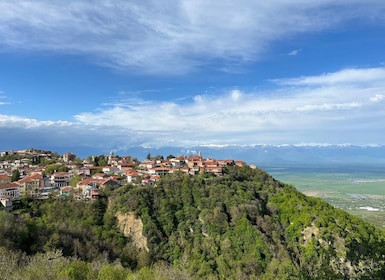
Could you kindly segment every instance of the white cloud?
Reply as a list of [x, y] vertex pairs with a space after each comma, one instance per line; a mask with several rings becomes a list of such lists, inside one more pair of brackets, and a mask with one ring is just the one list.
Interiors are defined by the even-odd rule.
[[374, 83], [381, 80], [385, 79], [385, 68], [380, 68], [358, 69], [346, 69], [336, 72], [330, 73], [326, 73], [322, 75], [318, 76], [309, 76], [297, 78], [282, 79], [278, 80], [272, 80], [278, 83], [284, 85], [297, 85], [295, 86], [304, 85], [314, 86], [327, 85], [344, 84], [369, 83]]
[[381, 94], [377, 94], [375, 95], [371, 97], [370, 96], [370, 101], [375, 102], [379, 102], [385, 99], [385, 95]]
[[10, 128], [13, 127], [23, 128], [28, 129], [33, 128], [37, 128], [53, 126], [59, 126], [64, 127], [73, 125], [71, 124], [73, 123], [66, 121], [41, 121], [34, 119], [24, 118], [19, 116], [3, 115], [0, 114], [0, 127]]
[[119, 0], [91, 1], [67, 0], [64, 6], [62, 1], [54, 0], [0, 1], [0, 44], [2, 51], [24, 50], [62, 52], [69, 54], [86, 54], [98, 63], [117, 68], [128, 68], [147, 72], [162, 73], [184, 73], [197, 67], [210, 66], [211, 59], [224, 61], [222, 65], [217, 65], [218, 69], [231, 69], [232, 63], [237, 65], [257, 60], [274, 40], [300, 33], [317, 31], [335, 27], [339, 23], [349, 20], [383, 18], [385, 3], [377, 0], [361, 1], [356, 0], [352, 1], [339, 0], [311, 1], [297, 0], [291, 1], [273, 0], [268, 2], [247, 0], [240, 3], [230, 0], [217, 1], [189, 0], [145, 1], [128, 1]]
[[288, 53], [288, 56], [296, 56], [303, 50], [301, 49], [295, 49], [297, 50], [293, 50]]
[[3, 100], [7, 98], [7, 97], [3, 91], [0, 91], [0, 105], [4, 105], [11, 104], [9, 102], [1, 101], [2, 98]]
[[[370, 69], [359, 69], [364, 78], [361, 83], [355, 82], [330, 83], [323, 75], [311, 77], [318, 81], [324, 80], [324, 84], [317, 82], [308, 88], [308, 83], [288, 84], [277, 82], [282, 86], [267, 92], [244, 92], [240, 90], [230, 90], [221, 96], [207, 95], [198, 95], [181, 103], [168, 101], [164, 102], [137, 99], [129, 99], [124, 95], [117, 95], [119, 99], [114, 103], [106, 104], [96, 111], [77, 114], [72, 122], [64, 121], [42, 121], [15, 116], [0, 115], [0, 135], [20, 134], [20, 139], [25, 138], [56, 143], [96, 146], [109, 149], [118, 147], [141, 146], [157, 147], [169, 145], [178, 146], [188, 146], [200, 144], [213, 145], [252, 144], [257, 143], [278, 144], [287, 143], [291, 144], [302, 143], [344, 143], [361, 144], [370, 143], [385, 144], [385, 137], [382, 132], [385, 128], [385, 110], [383, 105], [385, 85], [385, 79], [375, 71]], [[341, 72], [329, 73], [330, 77], [338, 76]], [[352, 72], [356, 69], [347, 69], [342, 71]], [[307, 80], [306, 76], [298, 79]]]
[[[308, 88], [306, 83], [295, 86], [291, 84], [268, 93], [269, 98], [258, 92], [245, 93], [238, 90], [233, 90], [221, 96], [199, 95], [194, 97], [190, 103], [181, 104], [170, 102], [157, 103], [153, 102], [140, 102], [136, 105], [130, 101], [129, 106], [117, 105], [97, 112], [79, 113], [75, 118], [79, 123], [107, 126], [111, 125], [144, 133], [156, 135], [159, 131], [167, 139], [173, 139], [174, 143], [201, 142], [209, 144], [225, 144], [254, 143], [262, 133], [268, 142], [274, 141], [278, 142], [282, 140], [277, 138], [276, 134], [292, 138], [291, 142], [302, 142], [301, 137], [309, 138], [308, 142], [320, 142], [311, 138], [319, 134], [333, 135], [327, 132], [332, 130], [334, 135], [341, 134], [339, 130], [350, 129], [350, 133], [378, 128], [384, 129], [385, 125], [379, 124], [377, 120], [384, 116], [385, 111], [380, 105], [372, 101], [379, 101], [384, 98], [385, 80], [380, 76], [373, 75], [372, 81], [378, 87], [368, 87], [366, 83], [359, 83], [335, 85], [326, 80], [324, 84], [317, 83], [313, 88]], [[372, 69], [361, 69], [360, 73], [366, 77], [377, 72]], [[378, 138], [378, 142], [385, 142], [384, 138], [371, 134], [371, 137]], [[353, 142], [358, 139], [346, 139], [342, 142]], [[340, 72], [330, 73], [330, 76], [338, 76]], [[322, 75], [312, 79], [323, 80]], [[159, 138], [152, 141], [159, 143]], [[351, 138], [351, 133], [345, 135]]]

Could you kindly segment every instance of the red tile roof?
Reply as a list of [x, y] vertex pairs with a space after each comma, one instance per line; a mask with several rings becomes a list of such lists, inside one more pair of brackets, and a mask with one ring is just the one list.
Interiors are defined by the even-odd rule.
[[0, 184], [0, 189], [5, 189], [18, 188], [19, 186], [15, 183], [9, 183], [7, 184]]
[[0, 180], [5, 180], [3, 181], [10, 180], [11, 180], [11, 177], [6, 174], [0, 174]]

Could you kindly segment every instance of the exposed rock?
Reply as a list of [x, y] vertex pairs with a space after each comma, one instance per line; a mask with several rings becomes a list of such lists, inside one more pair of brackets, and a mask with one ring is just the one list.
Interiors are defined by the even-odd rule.
[[124, 214], [120, 212], [119, 211], [116, 215], [118, 222], [118, 226], [125, 236], [131, 238], [134, 245], [135, 246], [140, 250], [145, 250], [149, 253], [149, 250], [147, 246], [147, 239], [143, 234], [143, 224], [141, 220], [142, 219], [137, 219], [133, 213]]

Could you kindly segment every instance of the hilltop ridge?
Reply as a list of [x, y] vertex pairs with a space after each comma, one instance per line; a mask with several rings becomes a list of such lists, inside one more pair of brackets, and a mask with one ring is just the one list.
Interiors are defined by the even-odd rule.
[[307, 197], [297, 191], [291, 186], [279, 182], [260, 169], [253, 170], [246, 166], [240, 167], [227, 166], [222, 177], [214, 177], [208, 173], [193, 177], [181, 173], [166, 176], [154, 187], [138, 189], [121, 189], [113, 195], [111, 208], [113, 212], [118, 210], [127, 213], [134, 213], [143, 223], [143, 235], [147, 237], [149, 251], [146, 255], [149, 262], [165, 261], [178, 267], [183, 267], [189, 274], [205, 278], [222, 276], [228, 279], [246, 279], [257, 277], [264, 279], [300, 279], [309, 277], [311, 279], [342, 279], [346, 277], [353, 279], [369, 278], [375, 279], [384, 274], [382, 257], [385, 253], [385, 241], [383, 233], [374, 227], [340, 210], [334, 208], [320, 199]]
[[[72, 279], [96, 279], [103, 269], [120, 275], [118, 279], [157, 279], [154, 275], [168, 275], [183, 279], [381, 279], [385, 274], [385, 234], [380, 229], [346, 213], [317, 198], [307, 197], [292, 186], [278, 181], [264, 171], [233, 160], [204, 159], [200, 156], [184, 157], [187, 169], [176, 165], [174, 169], [153, 166], [157, 164], [181, 164], [182, 157], [174, 161], [161, 159], [134, 163], [147, 175], [153, 171], [156, 181], [144, 184], [141, 180], [96, 186], [98, 193], [87, 200], [75, 192], [39, 199], [33, 196], [23, 196], [14, 212], [0, 211], [0, 259], [5, 263], [0, 268], [0, 276], [7, 275], [9, 279], [25, 279], [32, 270], [38, 270], [40, 274], [32, 279], [55, 279], [61, 275], [66, 275]], [[92, 157], [92, 161], [102, 167], [110, 161], [109, 172], [115, 161], [129, 160], [111, 155], [107, 158], [103, 156]], [[53, 171], [58, 165], [50, 164], [43, 172]], [[73, 271], [86, 276], [78, 278], [71, 278]], [[52, 267], [51, 260], [63, 258]], [[92, 176], [103, 177], [102, 172], [89, 175], [95, 180]], [[6, 269], [8, 263], [13, 263], [12, 270]], [[130, 176], [133, 169], [127, 166]], [[210, 170], [215, 161], [217, 167]], [[69, 172], [58, 172], [61, 176]], [[101, 259], [106, 266], [101, 266]]]

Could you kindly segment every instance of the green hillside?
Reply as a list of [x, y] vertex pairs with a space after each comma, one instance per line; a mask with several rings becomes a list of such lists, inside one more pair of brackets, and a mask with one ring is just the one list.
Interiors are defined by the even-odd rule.
[[97, 201], [50, 200], [43, 202], [23, 201], [23, 208], [16, 213], [0, 212], [0, 276], [8, 275], [8, 279], [382, 279], [385, 274], [384, 258], [385, 254], [385, 234], [376, 227], [333, 207], [319, 199], [304, 196], [293, 187], [275, 180], [264, 171], [245, 167], [225, 167], [223, 176], [218, 177], [207, 174], [192, 176], [180, 173], [165, 176], [154, 186], [143, 187], [127, 186], [112, 190], [106, 190], [103, 197]]

